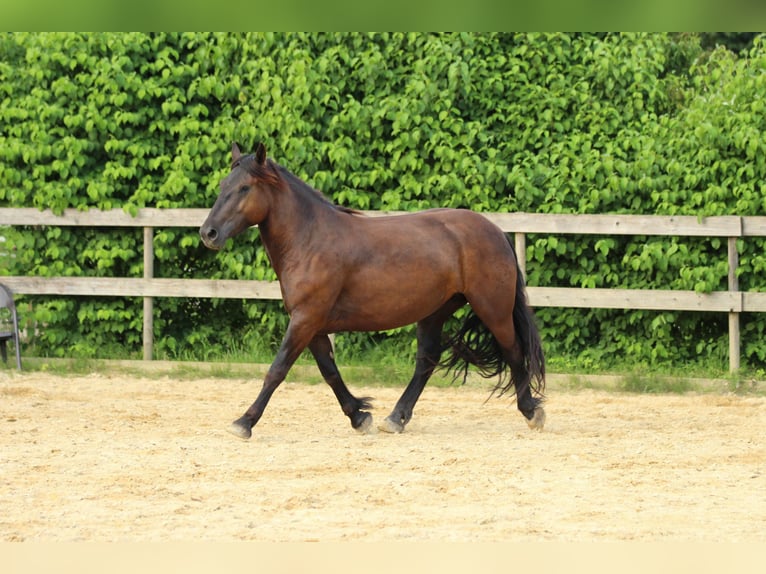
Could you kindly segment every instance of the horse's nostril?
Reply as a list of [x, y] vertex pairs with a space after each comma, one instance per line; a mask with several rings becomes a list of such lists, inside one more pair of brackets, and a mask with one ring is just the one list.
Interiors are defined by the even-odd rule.
[[207, 247], [211, 249], [219, 249], [218, 240], [219, 234], [218, 230], [214, 227], [205, 225], [201, 226], [199, 231], [203, 244]]

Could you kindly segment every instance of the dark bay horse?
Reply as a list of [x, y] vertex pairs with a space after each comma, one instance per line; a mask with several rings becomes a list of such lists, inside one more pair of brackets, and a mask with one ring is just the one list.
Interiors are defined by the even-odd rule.
[[[538, 331], [526, 299], [524, 281], [513, 248], [504, 233], [486, 218], [469, 210], [437, 209], [396, 216], [370, 217], [336, 205], [267, 156], [264, 145], [259, 143], [253, 155], [242, 155], [236, 142], [233, 146], [231, 172], [220, 184], [221, 191], [199, 233], [206, 247], [219, 251], [228, 239], [257, 224], [261, 238], [279, 280], [284, 304], [290, 318], [285, 336], [254, 403], [229, 429], [234, 435], [248, 439], [272, 395], [303, 350], [308, 347], [353, 428], [365, 433], [372, 424], [369, 399], [353, 397], [342, 379], [335, 362], [329, 334], [341, 331], [380, 331], [417, 323], [417, 355], [414, 375], [393, 410], [378, 428], [388, 432], [401, 432], [412, 417], [413, 408], [436, 366], [443, 366], [466, 378], [469, 363], [477, 366], [483, 376], [499, 376], [495, 392], [515, 391], [518, 408], [532, 429], [542, 429], [546, 418], [541, 399], [545, 381], [544, 357]], [[443, 340], [442, 327], [454, 312], [468, 303], [471, 309], [457, 332]], [[451, 351], [442, 362], [442, 351]]]

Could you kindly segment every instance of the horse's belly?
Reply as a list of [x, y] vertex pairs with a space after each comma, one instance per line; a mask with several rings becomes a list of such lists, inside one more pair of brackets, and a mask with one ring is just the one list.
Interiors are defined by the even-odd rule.
[[386, 288], [386, 285], [371, 285], [362, 293], [342, 293], [331, 313], [329, 323], [330, 331], [377, 331], [391, 329], [415, 323], [432, 314], [442, 306], [455, 294], [455, 290], [446, 290], [444, 285], [436, 286], [425, 285], [421, 283], [419, 287], [403, 285], [401, 289]]

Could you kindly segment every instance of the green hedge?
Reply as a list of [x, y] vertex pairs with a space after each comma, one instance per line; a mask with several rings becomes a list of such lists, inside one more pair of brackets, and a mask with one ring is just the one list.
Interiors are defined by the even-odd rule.
[[[756, 215], [765, 212], [764, 93], [766, 50], [759, 37], [739, 56], [722, 47], [703, 51], [698, 35], [650, 34], [115, 34], [7, 33], [0, 36], [0, 205], [66, 209], [212, 206], [233, 139], [248, 149], [262, 139], [275, 159], [343, 205], [364, 209], [413, 210], [437, 206], [466, 207], [482, 211], [720, 215]], [[717, 239], [536, 235], [528, 240], [528, 280], [531, 285], [713, 290], [726, 288], [726, 245]], [[588, 364], [607, 365], [614, 356], [640, 363], [702, 360], [724, 365], [727, 351], [726, 318], [717, 314], [603, 310], [541, 309], [537, 311], [549, 356], [570, 356]], [[277, 303], [221, 300], [157, 299], [155, 333], [159, 355], [209, 357], [228, 351], [233, 340], [245, 347], [274, 346], [287, 321]], [[138, 299], [26, 297], [25, 322], [46, 325], [32, 337], [33, 352], [46, 355], [140, 355], [142, 305]], [[141, 231], [50, 228], [2, 230], [15, 249], [15, 258], [4, 257], [2, 274], [142, 276]], [[218, 255], [203, 248], [195, 230], [157, 230], [155, 274], [160, 277], [274, 279], [254, 229]], [[750, 239], [740, 244], [743, 289], [758, 290], [766, 263], [762, 241]], [[766, 317], [744, 316], [745, 361], [754, 367], [766, 363], [766, 348], [760, 345]], [[410, 349], [411, 329], [382, 335], [339, 337], [340, 344], [353, 354], [387, 337]]]

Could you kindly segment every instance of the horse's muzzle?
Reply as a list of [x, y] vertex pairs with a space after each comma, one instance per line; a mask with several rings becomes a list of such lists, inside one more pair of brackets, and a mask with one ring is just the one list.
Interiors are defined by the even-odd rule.
[[215, 250], [220, 250], [222, 245], [218, 231], [215, 227], [203, 225], [200, 229], [200, 236], [205, 246], [210, 249]]

